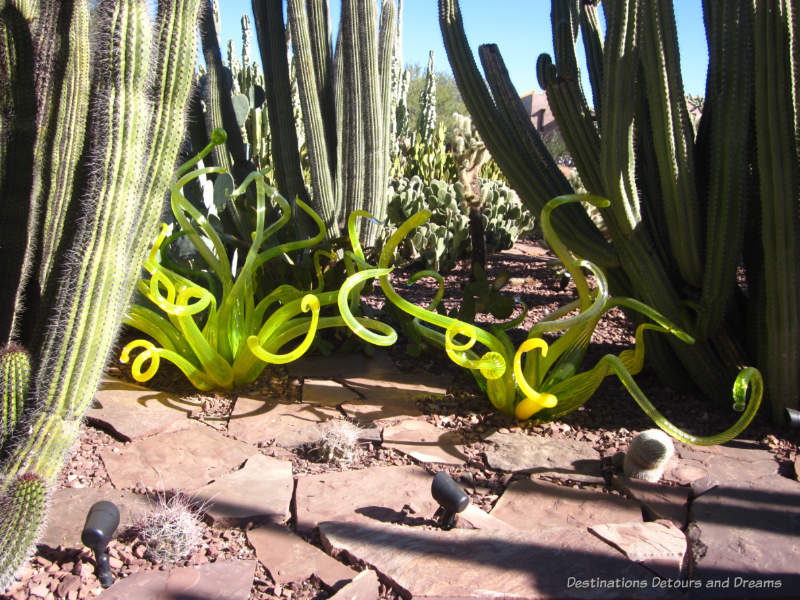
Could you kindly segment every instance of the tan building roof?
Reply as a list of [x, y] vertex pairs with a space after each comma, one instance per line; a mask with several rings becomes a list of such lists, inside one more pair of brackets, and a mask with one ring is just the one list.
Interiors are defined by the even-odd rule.
[[546, 93], [533, 90], [520, 98], [527, 111], [534, 126], [544, 138], [558, 131], [558, 126], [548, 104]]

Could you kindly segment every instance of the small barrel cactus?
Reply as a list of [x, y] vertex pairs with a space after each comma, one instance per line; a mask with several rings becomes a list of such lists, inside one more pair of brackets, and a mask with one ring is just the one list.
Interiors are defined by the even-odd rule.
[[674, 452], [674, 446], [671, 437], [660, 429], [651, 429], [642, 432], [634, 437], [625, 456], [623, 465], [625, 474], [629, 477], [653, 482], [657, 482], [663, 474], [666, 464]]
[[23, 403], [28, 391], [31, 369], [31, 362], [29, 353], [21, 346], [17, 344], [8, 344], [0, 350], [0, 403], [0, 449], [11, 436], [20, 418], [23, 408]]
[[41, 477], [30, 472], [19, 476], [10, 484], [0, 499], [0, 547], [3, 551], [0, 555], [0, 592], [9, 584], [14, 571], [35, 548], [34, 544], [44, 523], [48, 498], [47, 485]]

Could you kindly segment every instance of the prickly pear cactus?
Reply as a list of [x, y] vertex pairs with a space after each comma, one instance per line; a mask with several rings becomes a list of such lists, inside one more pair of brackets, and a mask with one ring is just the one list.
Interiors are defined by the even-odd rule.
[[[425, 183], [418, 175], [410, 178], [400, 178], [393, 180], [390, 186], [390, 199], [387, 212], [389, 224], [395, 227], [423, 208], [430, 210], [432, 215], [429, 221], [415, 229], [412, 235], [406, 239], [400, 249], [401, 257], [407, 260], [422, 260], [427, 267], [439, 271], [451, 270], [459, 260], [469, 255], [470, 249], [468, 206], [465, 200], [465, 188], [461, 183], [449, 184], [436, 180]], [[524, 208], [514, 192], [503, 183], [491, 181], [481, 181], [482, 214], [486, 227], [487, 247], [490, 253], [510, 248], [520, 236], [533, 230], [535, 220]]]

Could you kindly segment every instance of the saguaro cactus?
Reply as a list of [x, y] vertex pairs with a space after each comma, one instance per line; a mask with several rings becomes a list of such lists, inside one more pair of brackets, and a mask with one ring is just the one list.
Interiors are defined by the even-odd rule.
[[[14, 100], [28, 92], [36, 108], [34, 116], [4, 109], [0, 123], [3, 190], [15, 190], [14, 203], [2, 203], [6, 212], [16, 211], [14, 220], [0, 220], [0, 239], [16, 241], [8, 247], [24, 255], [24, 261], [9, 261], [17, 270], [8, 273], [16, 300], [4, 306], [4, 334], [31, 350], [32, 358], [30, 385], [14, 436], [4, 436], [0, 457], [0, 585], [6, 583], [35, 540], [46, 509], [46, 492], [58, 475], [90, 403], [139, 274], [139, 266], [157, 226], [165, 194], [185, 131], [185, 111], [195, 61], [197, 16], [203, 0], [160, 0], [155, 23], [151, 21], [146, 0], [100, 0], [94, 9], [93, 54], [90, 67], [89, 5], [87, 0], [7, 0], [0, 5], [0, 32], [5, 52], [0, 63], [6, 77], [0, 77]], [[34, 178], [7, 167], [16, 158], [16, 141], [25, 141]], [[32, 63], [42, 70], [28, 90], [19, 90]], [[21, 242], [19, 221], [28, 222]]]
[[[614, 293], [633, 294], [685, 327], [697, 341], [693, 346], [657, 339], [648, 340], [652, 365], [670, 382], [692, 381], [711, 397], [720, 396], [742, 364], [755, 363], [763, 370], [774, 419], [782, 420], [783, 408], [800, 404], [800, 286], [800, 213], [796, 210], [800, 199], [798, 53], [796, 11], [789, 0], [739, 0], [702, 2], [710, 51], [705, 105], [696, 136], [687, 111], [680, 69], [677, 32], [671, 0], [604, 1], [605, 40], [601, 40], [597, 1], [551, 0], [555, 61], [548, 55], [539, 56], [537, 74], [587, 191], [612, 201], [601, 213], [612, 243], [604, 243], [580, 209], [554, 225], [575, 251], [607, 268]], [[536, 212], [566, 186], [515, 92], [496, 45], [484, 45], [479, 50], [487, 81], [478, 72], [467, 43], [457, 0], [439, 0], [440, 26], [459, 90], [490, 152], [528, 208]], [[575, 51], [579, 31], [586, 51], [595, 105], [591, 110], [581, 87]], [[748, 286], [737, 283], [744, 274]]]

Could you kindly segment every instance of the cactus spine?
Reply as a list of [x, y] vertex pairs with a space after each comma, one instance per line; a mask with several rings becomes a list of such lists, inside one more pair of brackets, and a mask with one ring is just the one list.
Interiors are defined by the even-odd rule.
[[4, 448], [6, 443], [14, 432], [22, 414], [25, 398], [28, 392], [30, 382], [31, 370], [30, 355], [23, 347], [12, 343], [0, 349], [0, 396], [2, 403], [0, 418], [0, 449]]
[[[73, 187], [57, 200], [50, 200], [34, 211], [37, 188], [29, 184], [29, 231], [38, 231], [45, 241], [33, 256], [31, 272], [41, 275], [27, 279], [26, 296], [13, 306], [16, 340], [33, 350], [30, 385], [22, 420], [10, 440], [4, 435], [0, 481], [0, 502], [4, 508], [0, 532], [0, 580], [6, 581], [25, 557], [45, 516], [45, 491], [53, 484], [79, 431], [80, 424], [100, 380], [102, 369], [133, 291], [142, 257], [155, 231], [185, 125], [185, 108], [192, 82], [197, 17], [203, 0], [159, 1], [154, 28], [145, 1], [100, 0], [95, 9], [95, 50], [89, 71], [82, 60], [89, 47], [88, 1], [40, 1], [40, 18], [31, 20], [32, 39], [41, 44], [43, 31], [55, 31], [57, 52], [48, 54], [58, 70], [49, 79], [45, 115], [73, 115], [72, 120], [47, 119], [54, 131], [40, 130], [50, 149], [34, 156], [84, 157], [75, 168], [48, 159], [36, 164], [45, 190], [62, 184], [58, 173], [74, 171]], [[86, 140], [81, 134], [79, 103], [88, 104]], [[79, 78], [90, 72], [90, 95], [85, 95]], [[44, 15], [60, 24], [58, 28], [48, 30]], [[1, 222], [3, 240], [12, 225]], [[2, 32], [7, 48], [9, 32]]]
[[[600, 210], [612, 244], [606, 245], [583, 233], [590, 224], [577, 212], [555, 227], [577, 252], [606, 267], [615, 293], [634, 294], [686, 328], [698, 340], [694, 346], [654, 338], [650, 344], [652, 363], [668, 381], [691, 380], [710, 397], [719, 397], [741, 365], [755, 362], [764, 369], [775, 420], [784, 406], [799, 406], [800, 310], [798, 243], [798, 130], [796, 13], [788, 0], [738, 0], [703, 3], [710, 57], [705, 106], [696, 137], [688, 115], [680, 70], [674, 13], [671, 0], [604, 1], [605, 39], [601, 40], [596, 2], [551, 0], [555, 60], [543, 54], [537, 62], [537, 74], [587, 191], [610, 198], [612, 206]], [[491, 93], [475, 65], [465, 38], [458, 0], [439, 0], [440, 23], [448, 56], [462, 96], [490, 152], [526, 205], [535, 212], [564, 185], [513, 89], [496, 45], [481, 46], [480, 55]], [[581, 31], [596, 108], [590, 109], [580, 85], [574, 46]], [[743, 253], [747, 270], [748, 294], [737, 286], [737, 272]], [[761, 213], [761, 231], [755, 223], [754, 211]]]
[[11, 580], [15, 569], [31, 552], [44, 523], [48, 498], [47, 485], [37, 474], [28, 473], [17, 477], [7, 489], [7, 493], [0, 498], [0, 567], [0, 590], [4, 590]]

